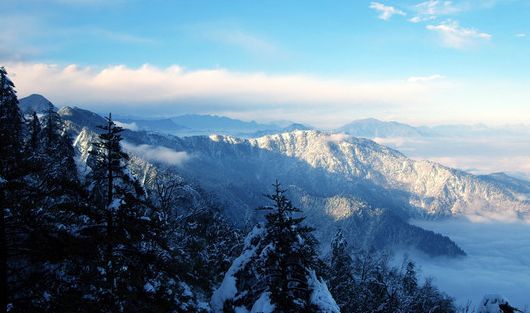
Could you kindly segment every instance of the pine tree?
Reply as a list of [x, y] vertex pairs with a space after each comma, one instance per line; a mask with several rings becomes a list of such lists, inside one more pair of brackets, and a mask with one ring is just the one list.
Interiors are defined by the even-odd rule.
[[23, 127], [23, 116], [18, 106], [18, 101], [13, 83], [9, 78], [5, 69], [0, 66], [0, 176], [7, 181], [17, 176], [18, 168], [21, 164], [24, 140]]
[[42, 140], [44, 153], [48, 158], [47, 162], [49, 167], [47, 168], [46, 173], [48, 177], [48, 180], [53, 181], [59, 178], [67, 179], [62, 183], [73, 183], [77, 182], [76, 175], [72, 175], [76, 172], [76, 167], [74, 159], [75, 155], [75, 151], [73, 147], [71, 139], [65, 130], [64, 122], [51, 103], [48, 103], [48, 107], [45, 113], [44, 120], [44, 126], [42, 132]]
[[193, 311], [194, 303], [193, 297], [187, 293], [187, 287], [181, 283], [179, 266], [175, 253], [168, 241], [169, 226], [167, 214], [149, 203], [143, 189], [137, 180], [129, 174], [126, 165], [128, 156], [120, 146], [122, 128], [115, 125], [109, 113], [106, 125], [101, 127], [102, 131], [91, 153], [93, 159], [92, 173], [89, 178], [89, 190], [94, 207], [91, 218], [92, 226], [88, 227], [86, 235], [92, 239], [93, 260], [86, 260], [91, 270], [87, 274], [87, 292], [91, 292], [94, 303], [102, 312], [159, 311], [169, 311], [181, 307]]
[[12, 233], [14, 229], [14, 223], [11, 213], [15, 210], [16, 198], [16, 191], [20, 186], [19, 178], [21, 177], [22, 157], [24, 144], [23, 135], [23, 117], [18, 106], [18, 100], [14, 89], [14, 85], [7, 75], [6, 69], [0, 66], [0, 207], [2, 211], [2, 216], [0, 222], [0, 255], [0, 278], [1, 282], [0, 307], [1, 310], [6, 310], [8, 298], [8, 257], [11, 253], [11, 240], [8, 241], [8, 233]]
[[30, 134], [30, 138], [28, 144], [27, 143], [28, 148], [26, 149], [30, 152], [27, 154], [33, 154], [37, 153], [40, 149], [41, 133], [41, 124], [37, 115], [36, 112], [33, 112], [31, 121], [29, 125]]
[[270, 297], [273, 304], [287, 312], [295, 312], [308, 308], [310, 293], [305, 276], [309, 275], [307, 270], [316, 264], [316, 254], [314, 238], [310, 234], [314, 229], [302, 225], [303, 217], [297, 217], [293, 215], [302, 211], [294, 206], [285, 195], [285, 190], [282, 190], [280, 185], [277, 181], [274, 186], [275, 193], [266, 197], [273, 201], [273, 207], [258, 208], [269, 212], [266, 216], [266, 240], [269, 241], [274, 250], [269, 253], [264, 261], [264, 265], [267, 270], [267, 281], [271, 293]]
[[275, 190], [273, 194], [266, 196], [273, 202], [273, 206], [258, 208], [267, 212], [265, 224], [256, 226], [246, 238], [243, 252], [233, 263], [225, 275], [223, 282], [212, 297], [212, 306], [215, 312], [235, 312], [241, 309], [256, 312], [262, 311], [266, 309], [275, 312], [338, 312], [339, 310], [322, 279], [317, 277], [314, 268], [318, 263], [318, 259], [316, 250], [317, 242], [311, 234], [312, 228], [302, 225], [304, 218], [294, 216], [300, 212], [285, 195], [285, 191], [277, 181], [274, 185]]
[[354, 300], [356, 291], [356, 285], [353, 273], [353, 262], [348, 249], [348, 244], [341, 230], [339, 230], [334, 237], [331, 244], [331, 251], [330, 266], [329, 281], [330, 291], [340, 308], [342, 312], [354, 312], [355, 302]]
[[417, 276], [414, 262], [413, 262], [409, 260], [406, 264], [406, 269], [403, 278], [403, 288], [406, 294], [411, 295], [417, 290], [418, 286]]

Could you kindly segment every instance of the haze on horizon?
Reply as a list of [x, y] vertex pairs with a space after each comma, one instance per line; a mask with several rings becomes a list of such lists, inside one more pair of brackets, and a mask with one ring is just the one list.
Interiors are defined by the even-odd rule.
[[172, 2], [73, 0], [5, 0], [0, 25], [0, 63], [5, 66], [16, 83], [20, 96], [36, 93], [43, 94], [58, 105], [77, 105], [97, 112], [111, 110], [125, 114], [157, 116], [191, 113], [224, 115], [247, 120], [291, 120], [310, 124], [323, 128], [334, 128], [355, 119], [368, 117], [405, 122], [415, 125], [451, 123], [530, 124], [529, 56], [530, 50], [530, 4], [526, 1], [491, 0], [487, 1], [339, 1], [331, 5], [316, 1], [300, 3], [276, 1], [258, 4], [235, 0], [228, 5], [213, 1], [195, 2]]

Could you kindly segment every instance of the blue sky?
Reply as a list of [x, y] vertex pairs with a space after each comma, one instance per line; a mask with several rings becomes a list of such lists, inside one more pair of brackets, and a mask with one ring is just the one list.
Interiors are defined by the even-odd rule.
[[[0, 24], [0, 60], [13, 75], [21, 95], [40, 91], [60, 105], [75, 103], [96, 109], [113, 105], [116, 109], [155, 115], [192, 112], [224, 114], [249, 119], [273, 119], [279, 115], [314, 124], [331, 125], [355, 118], [372, 116], [421, 124], [453, 122], [530, 123], [530, 94], [528, 90], [530, 64], [530, 1], [501, 0], [437, 1], [203, 1], [3, 0]], [[142, 76], [146, 84], [139, 79], [128, 81], [133, 76]], [[64, 84], [59, 88], [51, 83]], [[43, 76], [49, 82], [43, 85]]]

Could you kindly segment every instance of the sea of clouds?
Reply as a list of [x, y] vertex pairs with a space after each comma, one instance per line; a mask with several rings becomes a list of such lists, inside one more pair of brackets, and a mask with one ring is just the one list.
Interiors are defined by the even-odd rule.
[[433, 221], [413, 221], [415, 225], [449, 236], [453, 240], [467, 253], [466, 257], [453, 259], [447, 258], [432, 258], [416, 253], [408, 253], [410, 258], [416, 261], [424, 277], [432, 277], [436, 286], [451, 296], [455, 298], [458, 304], [463, 305], [470, 301], [475, 307], [485, 294], [499, 294], [505, 296], [511, 304], [521, 309], [530, 308], [530, 225], [523, 223], [510, 223], [488, 222], [476, 223], [463, 219], [461, 220]]

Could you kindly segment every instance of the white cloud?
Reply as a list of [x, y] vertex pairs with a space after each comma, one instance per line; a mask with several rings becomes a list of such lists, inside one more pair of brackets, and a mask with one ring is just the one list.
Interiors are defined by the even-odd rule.
[[413, 9], [417, 14], [408, 21], [415, 23], [426, 21], [430, 21], [435, 19], [441, 15], [448, 15], [460, 12], [462, 9], [455, 6], [452, 1], [429, 0], [415, 5]]
[[484, 33], [472, 28], [465, 28], [460, 26], [458, 22], [449, 20], [437, 25], [427, 25], [426, 28], [439, 34], [444, 44], [449, 47], [459, 49], [467, 48], [481, 41], [488, 41], [492, 38], [492, 34]]
[[177, 151], [161, 146], [154, 146], [145, 144], [139, 145], [135, 145], [127, 142], [123, 142], [124, 149], [131, 153], [146, 159], [146, 160], [165, 163], [166, 164], [176, 166], [182, 166], [190, 157], [188, 153], [184, 151]]
[[332, 134], [328, 134], [322, 139], [325, 140], [327, 142], [338, 143], [342, 143], [340, 142], [346, 141], [352, 138], [352, 136], [344, 133], [330, 133]]
[[129, 123], [125, 123], [118, 121], [115, 120], [114, 122], [116, 125], [125, 129], [133, 130], [134, 131], [138, 131], [139, 129], [136, 123], [135, 122]]
[[412, 83], [422, 83], [429, 82], [442, 79], [446, 77], [443, 76], [438, 74], [433, 74], [435, 75], [425, 76], [413, 76], [408, 78], [407, 81], [407, 82]]
[[394, 7], [385, 5], [381, 3], [377, 2], [371, 2], [370, 6], [368, 6], [372, 9], [376, 10], [379, 14], [378, 18], [382, 19], [383, 20], [388, 20], [394, 15], [401, 15], [405, 17], [406, 13]]
[[523, 38], [527, 36], [527, 34], [525, 33], [519, 33], [514, 35], [517, 37], [522, 38]]

